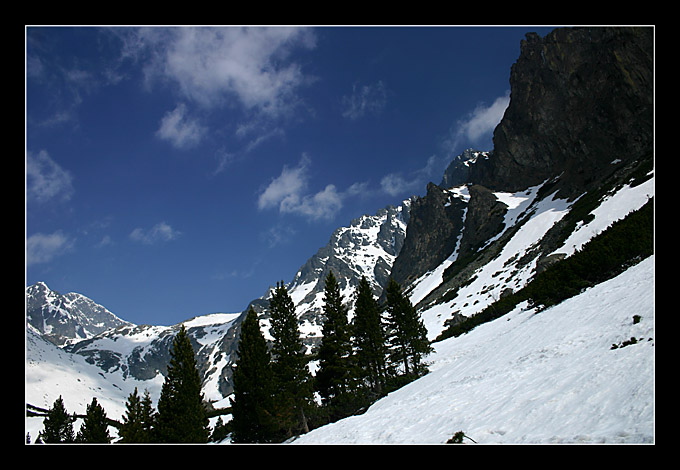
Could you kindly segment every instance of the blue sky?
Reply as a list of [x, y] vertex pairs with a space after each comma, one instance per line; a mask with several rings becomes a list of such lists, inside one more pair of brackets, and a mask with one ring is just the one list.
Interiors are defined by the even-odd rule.
[[199, 314], [241, 311], [280, 279], [288, 283], [303, 263], [328, 241], [333, 230], [359, 216], [425, 192], [428, 181], [439, 183], [448, 161], [466, 148], [492, 149], [492, 132], [509, 101], [509, 70], [518, 57], [520, 41], [529, 30], [545, 35], [551, 27], [430, 27], [172, 28], [26, 27], [26, 283], [42, 281], [61, 293], [79, 291], [126, 320], [139, 324], [171, 325]]

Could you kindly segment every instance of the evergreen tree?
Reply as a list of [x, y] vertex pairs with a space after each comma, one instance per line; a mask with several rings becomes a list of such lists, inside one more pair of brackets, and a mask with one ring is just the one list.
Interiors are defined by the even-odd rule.
[[48, 412], [46, 417], [43, 421], [43, 425], [44, 429], [39, 434], [38, 440], [44, 443], [72, 443], [76, 440], [73, 428], [74, 416], [68, 414], [65, 408], [63, 400], [60, 395], [55, 401], [52, 407]]
[[221, 416], [219, 416], [211, 434], [210, 441], [213, 442], [219, 442], [227, 438], [228, 434], [228, 427], [224, 423]]
[[97, 401], [94, 397], [91, 404], [87, 406], [87, 411], [85, 416], [83, 425], [79, 429], [76, 439], [77, 443], [111, 443], [111, 438], [108, 432], [108, 420], [105, 411], [101, 405]]
[[145, 388], [145, 393], [142, 399], [141, 406], [141, 429], [140, 442], [155, 442], [155, 431], [157, 414], [153, 407], [152, 401], [148, 390]]
[[136, 386], [134, 392], [130, 394], [126, 403], [126, 411], [119, 432], [121, 440], [117, 442], [126, 443], [146, 443], [153, 442], [153, 434], [154, 412], [148, 390], [146, 390], [143, 400], [140, 398]]
[[241, 326], [237, 360], [233, 372], [233, 384], [234, 396], [231, 400], [232, 419], [229, 425], [232, 432], [231, 440], [235, 443], [266, 443], [275, 441], [277, 428], [273, 414], [274, 398], [273, 375], [270, 356], [266, 342], [261, 332], [255, 311], [250, 307], [246, 317]]
[[312, 407], [313, 401], [313, 392], [311, 386], [311, 381], [303, 346], [300, 336], [294, 304], [282, 281], [277, 287], [270, 301], [271, 334], [273, 338], [273, 343], [271, 351], [273, 357], [272, 368], [276, 386], [276, 416], [283, 433], [283, 438], [289, 438], [295, 433], [308, 432], [307, 415], [306, 411]]
[[393, 366], [402, 362], [405, 376], [418, 376], [426, 371], [421, 361], [424, 356], [432, 351], [425, 326], [407, 296], [401, 291], [401, 287], [394, 279], [390, 279], [386, 288], [388, 329], [389, 357]]
[[353, 324], [356, 362], [359, 369], [361, 378], [366, 382], [369, 389], [374, 398], [381, 395], [385, 385], [386, 371], [386, 358], [385, 337], [381, 320], [381, 308], [377, 301], [374, 297], [370, 286], [366, 278], [362, 276], [361, 280], [357, 288]]
[[315, 379], [316, 387], [332, 421], [348, 415], [355, 411], [354, 392], [351, 339], [347, 317], [348, 311], [343, 302], [338, 283], [332, 271], [327, 276], [325, 283], [324, 308], [325, 319], [322, 331], [323, 335], [318, 353], [319, 367]]
[[208, 419], [203, 403], [203, 396], [201, 392], [201, 382], [195, 359], [194, 351], [184, 325], [183, 324], [174, 339], [170, 352], [171, 358], [167, 368], [167, 373], [158, 403], [158, 408], [156, 436], [160, 442], [173, 443], [204, 443], [208, 441], [209, 435]]

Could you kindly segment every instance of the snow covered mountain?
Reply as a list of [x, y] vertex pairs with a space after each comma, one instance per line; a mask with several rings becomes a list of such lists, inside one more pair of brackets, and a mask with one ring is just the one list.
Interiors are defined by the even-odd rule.
[[[365, 215], [351, 221], [350, 226], [340, 227], [334, 231], [327, 245], [323, 247], [302, 266], [291, 281], [286, 287], [296, 306], [296, 312], [300, 320], [300, 330], [305, 343], [310, 349], [319, 342], [324, 318], [322, 313], [325, 278], [331, 270], [337, 279], [344, 299], [351, 306], [354, 293], [362, 276], [366, 277], [376, 296], [380, 296], [384, 287], [388, 282], [392, 266], [402, 247], [406, 235], [411, 199], [403, 201], [399, 206], [389, 206], [372, 215]], [[269, 325], [266, 308], [261, 318], [261, 325], [266, 338], [270, 338], [268, 334]], [[271, 291], [262, 300], [266, 301]]]
[[40, 282], [26, 289], [26, 322], [35, 328], [52, 342], [58, 345], [65, 345], [89, 338], [108, 329], [129, 324], [112, 313], [104, 307], [79, 293], [70, 293], [63, 295], [49, 289], [45, 283]]
[[[354, 289], [362, 275], [369, 280], [378, 298], [390, 275], [400, 282], [419, 311], [432, 341], [448, 327], [475, 315], [495, 301], [526, 286], [541, 270], [576, 253], [586, 242], [654, 197], [653, 135], [650, 121], [648, 37], [634, 29], [573, 30], [566, 28], [541, 40], [529, 34], [511, 74], [511, 103], [495, 133], [492, 152], [468, 151], [453, 160], [439, 185], [429, 184], [426, 196], [415, 197], [352, 221], [332, 234], [328, 243], [305, 263], [286, 286], [295, 303], [303, 340], [311, 351], [321, 338], [324, 278], [330, 269], [337, 276], [345, 300], [351, 308]], [[299, 443], [441, 443], [460, 430], [480, 443], [613, 442], [649, 442], [654, 440], [654, 256], [621, 274], [541, 313], [523, 303], [510, 313], [463, 336], [435, 342], [428, 375], [376, 402], [366, 413], [317, 429], [295, 441]], [[47, 408], [61, 393], [70, 412], [82, 412], [95, 395], [111, 417], [119, 417], [130, 390], [147, 388], [157, 401], [171, 341], [179, 326], [136, 326], [116, 318], [104, 327], [105, 308], [89, 308], [101, 316], [83, 319], [74, 314], [75, 306], [97, 304], [82, 297], [68, 301], [41, 284], [27, 288], [26, 401]], [[196, 351], [206, 399], [216, 408], [227, 406], [240, 323], [244, 313], [203, 315], [184, 322]], [[272, 289], [252, 304], [268, 337], [268, 297]], [[69, 330], [57, 330], [57, 318], [68, 318]], [[41, 339], [58, 333], [60, 348]], [[611, 349], [612, 344], [620, 345], [634, 337], [634, 344]], [[29, 429], [40, 429], [32, 417]], [[604, 86], [597, 77], [609, 76]]]

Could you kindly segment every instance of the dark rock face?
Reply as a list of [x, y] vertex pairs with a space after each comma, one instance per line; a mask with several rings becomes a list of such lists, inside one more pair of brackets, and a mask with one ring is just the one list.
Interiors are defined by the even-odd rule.
[[587, 189], [616, 169], [614, 161], [629, 162], [653, 148], [653, 28], [600, 28], [559, 28], [542, 38], [530, 32], [521, 43], [520, 57], [510, 70], [511, 101], [500, 124], [495, 128], [493, 155], [488, 159], [479, 161], [471, 170], [471, 180], [492, 189], [508, 191], [521, 190], [560, 175], [560, 195], [573, 197]]
[[466, 218], [464, 231], [459, 252], [459, 259], [479, 250], [483, 244], [496, 235], [501, 231], [503, 227], [504, 217], [507, 210], [507, 205], [499, 201], [493, 193], [488, 189], [482, 186], [476, 185], [469, 185], [468, 189], [470, 196]]
[[392, 271], [392, 277], [403, 286], [410, 284], [424, 274], [438, 266], [458, 248], [458, 258], [462, 258], [477, 251], [486, 242], [502, 230], [507, 205], [499, 201], [489, 189], [478, 185], [467, 185], [468, 198], [462, 198], [430, 182], [427, 195], [414, 201], [411, 208], [411, 218], [408, 226], [402, 251], [395, 261]]
[[474, 159], [470, 150], [455, 159], [445, 173], [442, 184], [445, 188], [467, 183], [470, 201], [452, 204], [446, 191], [431, 184], [425, 197], [414, 201], [404, 247], [393, 265], [392, 276], [403, 285], [407, 285], [445, 260], [452, 254], [461, 236], [458, 259], [471, 259], [485, 243], [501, 231], [507, 207], [496, 198], [492, 191], [515, 192], [550, 181], [550, 192], [557, 190], [560, 199], [572, 199], [598, 187], [605, 180], [616, 173], [651, 154], [653, 147], [653, 30], [649, 28], [560, 28], [542, 38], [530, 32], [521, 43], [520, 57], [512, 67], [510, 80], [511, 90], [510, 104], [494, 133], [494, 149]]
[[430, 270], [435, 268], [453, 252], [464, 224], [464, 211], [467, 205], [462, 199], [453, 197], [446, 191], [434, 184], [429, 183], [425, 197], [415, 199], [411, 205], [410, 218], [403, 247], [393, 266], [391, 275], [400, 285], [405, 286]]
[[485, 152], [472, 149], [466, 149], [459, 155], [453, 158], [444, 173], [440, 187], [445, 188], [449, 188], [470, 182], [470, 169], [472, 165], [474, 165], [479, 158], [488, 158], [489, 152]]

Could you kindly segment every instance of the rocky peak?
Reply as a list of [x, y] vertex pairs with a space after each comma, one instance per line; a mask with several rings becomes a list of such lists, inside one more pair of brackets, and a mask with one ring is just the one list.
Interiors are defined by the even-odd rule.
[[115, 315], [104, 307], [96, 303], [84, 295], [76, 293], [68, 293], [63, 295], [50, 289], [44, 282], [39, 282], [26, 288], [26, 311], [27, 323], [34, 327], [47, 339], [59, 346], [72, 342], [89, 338], [108, 329], [130, 324]]
[[440, 184], [441, 188], [449, 188], [468, 183], [470, 180], [470, 167], [475, 164], [478, 158], [488, 158], [489, 152], [480, 151], [471, 148], [465, 150], [459, 155], [454, 157], [446, 169]]
[[595, 27], [591, 28], [559, 28], [542, 38], [530, 32], [522, 42], [520, 55], [510, 74], [511, 100], [503, 118], [494, 131], [494, 149], [489, 159], [478, 161], [471, 169], [471, 180], [492, 189], [506, 191], [518, 191], [558, 176], [561, 196], [576, 197], [627, 163], [637, 160], [653, 146], [653, 29], [641, 27], [625, 28]]

